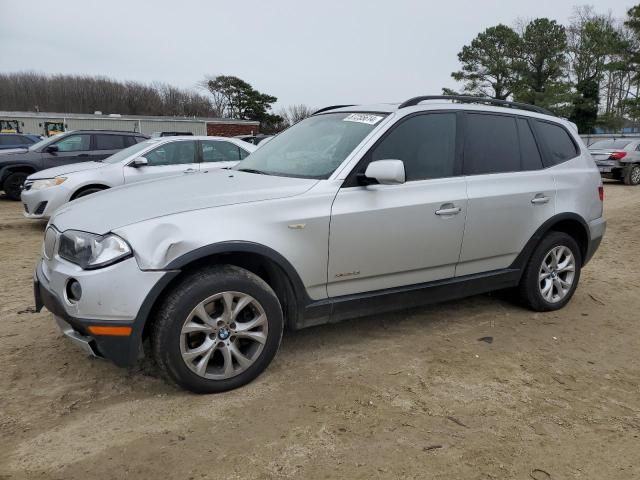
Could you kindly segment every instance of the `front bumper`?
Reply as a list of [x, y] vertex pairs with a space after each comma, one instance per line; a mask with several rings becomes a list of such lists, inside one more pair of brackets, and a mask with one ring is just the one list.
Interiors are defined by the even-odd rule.
[[[53, 314], [59, 327], [64, 335], [88, 354], [105, 358], [122, 367], [133, 365], [142, 356], [142, 335], [150, 310], [161, 292], [168, 283], [178, 272], [147, 272], [137, 271], [142, 275], [150, 273], [153, 277], [153, 284], [147, 283], [148, 289], [140, 290], [141, 277], [134, 278], [125, 274], [131, 266], [123, 266], [128, 262], [136, 263], [133, 258], [107, 268], [102, 272], [105, 278], [100, 280], [101, 286], [96, 283], [96, 271], [75, 271], [73, 277], [83, 285], [83, 298], [75, 305], [66, 300], [65, 290], [60, 288], [71, 276], [61, 268], [54, 270], [41, 260], [37, 265], [34, 275], [34, 292], [36, 311], [40, 311], [44, 306]], [[118, 307], [123, 308], [123, 302], [131, 305], [131, 300], [121, 299], [119, 306], [111, 293], [131, 289], [136, 290], [136, 299], [137, 307], [132, 315], [123, 316], [121, 312], [114, 312]], [[131, 334], [127, 336], [94, 335], [88, 330], [90, 326], [103, 327], [131, 327]], [[119, 277], [117, 285], [113, 283], [113, 276], [116, 269]], [[93, 309], [93, 315], [88, 311]], [[125, 267], [120, 269], [113, 267]]]
[[32, 219], [46, 219], [51, 217], [55, 210], [64, 204], [70, 199], [70, 192], [61, 185], [52, 187], [41, 190], [23, 190], [20, 197], [24, 207], [24, 217]]

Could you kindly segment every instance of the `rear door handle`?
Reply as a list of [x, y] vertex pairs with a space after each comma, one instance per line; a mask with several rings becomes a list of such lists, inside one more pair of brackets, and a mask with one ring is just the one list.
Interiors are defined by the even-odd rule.
[[550, 201], [550, 197], [543, 195], [545, 194], [537, 194], [531, 201], [532, 204], [545, 204], [549, 202]]
[[79, 154], [78, 157], [89, 157], [89, 154], [83, 153], [85, 154]]
[[197, 169], [189, 168], [183, 171], [185, 174], [196, 173], [198, 170]]
[[452, 204], [443, 204], [440, 209], [435, 211], [435, 214], [440, 216], [455, 215], [461, 212], [461, 208], [460, 207], [456, 207]]

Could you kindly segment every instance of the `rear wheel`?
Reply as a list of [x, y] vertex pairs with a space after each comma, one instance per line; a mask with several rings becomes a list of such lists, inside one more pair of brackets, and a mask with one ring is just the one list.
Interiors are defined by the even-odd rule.
[[227, 265], [207, 268], [192, 274], [175, 287], [160, 307], [154, 323], [151, 339], [153, 355], [164, 376], [181, 387], [197, 393], [212, 393], [225, 391], [245, 385], [258, 376], [269, 364], [278, 350], [284, 326], [281, 306], [275, 294], [268, 284], [252, 273], [239, 267]]
[[22, 186], [29, 174], [24, 172], [16, 172], [10, 174], [5, 180], [3, 184], [3, 189], [8, 198], [12, 200], [20, 200], [21, 190], [22, 192]]
[[640, 185], [640, 165], [634, 164], [627, 167], [623, 180], [625, 184], [630, 185]]
[[519, 287], [520, 296], [527, 306], [536, 311], [547, 311], [558, 310], [568, 303], [577, 288], [581, 270], [582, 260], [580, 248], [574, 239], [566, 233], [560, 232], [551, 232], [540, 243], [531, 257], [521, 280]]

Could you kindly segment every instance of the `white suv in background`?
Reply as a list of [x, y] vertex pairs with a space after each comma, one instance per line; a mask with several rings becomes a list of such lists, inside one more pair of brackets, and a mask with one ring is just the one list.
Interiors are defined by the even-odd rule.
[[62, 205], [72, 200], [114, 187], [135, 182], [185, 174], [189, 174], [221, 168], [230, 168], [258, 147], [234, 138], [201, 136], [172, 136], [147, 140], [127, 148], [103, 160], [65, 165], [40, 171], [29, 176], [25, 182], [21, 195], [25, 217], [34, 219], [50, 217], [53, 212]]
[[122, 366], [131, 365], [143, 354], [142, 342], [147, 340], [160, 372], [168, 379], [195, 392], [218, 392], [244, 385], [262, 372], [275, 356], [285, 326], [293, 329], [508, 288], [517, 288], [523, 303], [535, 311], [558, 310], [570, 300], [578, 284], [581, 270], [597, 249], [605, 231], [602, 184], [599, 172], [573, 124], [530, 106], [482, 98], [429, 96], [410, 99], [401, 104], [332, 107], [321, 110], [278, 135], [232, 169], [124, 187], [80, 200], [58, 210], [50, 220], [34, 281], [37, 310], [46, 306], [55, 316], [65, 335], [89, 353], [107, 358]]

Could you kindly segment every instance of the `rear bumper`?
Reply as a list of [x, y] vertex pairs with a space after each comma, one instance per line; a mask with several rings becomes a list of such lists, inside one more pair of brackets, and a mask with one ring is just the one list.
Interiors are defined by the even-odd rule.
[[607, 224], [605, 219], [602, 217], [592, 221], [588, 224], [589, 230], [589, 243], [587, 247], [587, 251], [585, 257], [583, 261], [583, 265], [588, 263], [591, 259], [599, 247], [606, 230], [606, 226]]

